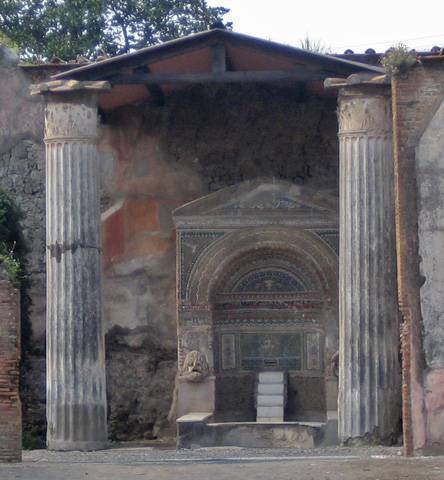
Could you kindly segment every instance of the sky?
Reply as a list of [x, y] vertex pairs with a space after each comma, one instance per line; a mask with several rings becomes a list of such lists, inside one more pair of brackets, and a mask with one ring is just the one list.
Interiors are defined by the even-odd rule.
[[229, 8], [231, 12], [224, 18], [233, 22], [233, 29], [238, 32], [299, 47], [300, 41], [307, 36], [314, 41], [319, 41], [333, 53], [343, 53], [348, 47], [356, 53], [364, 52], [368, 48], [372, 48], [381, 53], [395, 44], [402, 43], [419, 51], [427, 51], [436, 45], [444, 48], [444, 0], [425, 0], [421, 2], [409, 0], [368, 0], [364, 1], [354, 0], [306, 1], [288, 0], [207, 0], [209, 6], [223, 6]]

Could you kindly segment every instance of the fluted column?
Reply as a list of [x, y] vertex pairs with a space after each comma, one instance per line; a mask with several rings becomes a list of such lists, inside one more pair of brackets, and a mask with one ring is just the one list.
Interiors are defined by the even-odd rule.
[[398, 355], [398, 316], [396, 290], [396, 261], [393, 181], [392, 127], [390, 93], [385, 86], [344, 87], [340, 92], [338, 113], [340, 148], [340, 274], [339, 282], [340, 342], [339, 394], [338, 402], [339, 424], [339, 437], [343, 443], [364, 442], [383, 442], [392, 440], [397, 432], [400, 415], [400, 387]]
[[104, 336], [101, 319], [101, 258], [99, 192], [99, 174], [96, 146], [98, 121], [96, 101], [97, 90], [90, 84], [88, 92], [79, 82], [75, 90], [71, 91], [68, 85], [46, 93], [47, 101], [45, 121], [46, 164], [47, 265], [47, 447], [53, 450], [93, 450], [103, 448], [107, 441]]

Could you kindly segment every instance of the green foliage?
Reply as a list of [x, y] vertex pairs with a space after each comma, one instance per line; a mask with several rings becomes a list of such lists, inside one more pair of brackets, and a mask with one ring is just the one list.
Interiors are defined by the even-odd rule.
[[18, 45], [16, 44], [9, 38], [0, 31], [0, 44], [4, 45], [12, 50], [16, 52], [18, 52]]
[[118, 54], [207, 29], [214, 23], [222, 20], [228, 10], [222, 7], [208, 7], [206, 0], [1, 0], [0, 4], [0, 33], [19, 46], [21, 57], [31, 61], [50, 59], [55, 56], [65, 60], [71, 60], [79, 56], [93, 57], [102, 54]]
[[22, 448], [23, 450], [27, 450], [44, 449], [45, 447], [45, 443], [43, 439], [39, 437], [36, 433], [26, 429], [23, 429], [22, 436]]
[[400, 43], [394, 47], [390, 48], [387, 52], [385, 56], [381, 59], [381, 63], [386, 70], [388, 74], [394, 75], [401, 74], [406, 72], [415, 64], [417, 60], [415, 55], [411, 53], [406, 45]]
[[0, 244], [0, 265], [4, 267], [7, 273], [11, 280], [15, 282], [20, 280], [21, 272], [21, 268], [20, 263], [14, 255], [14, 251], [8, 251], [6, 246], [2, 241]]
[[23, 217], [22, 211], [18, 208], [10, 196], [4, 191], [0, 189], [0, 261], [5, 267], [12, 280], [16, 281], [20, 281], [23, 274], [23, 268], [25, 261], [25, 256], [27, 249], [26, 242], [22, 233], [20, 222]]
[[325, 45], [322, 41], [318, 40], [314, 40], [306, 36], [304, 39], [300, 40], [300, 47], [301, 49], [309, 51], [313, 53], [326, 54], [330, 53], [330, 48]]

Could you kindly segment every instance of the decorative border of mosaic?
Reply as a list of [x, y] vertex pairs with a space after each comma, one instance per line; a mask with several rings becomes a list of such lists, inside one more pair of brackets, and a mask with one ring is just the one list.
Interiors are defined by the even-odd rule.
[[180, 270], [179, 283], [179, 294], [181, 300], [186, 300], [188, 297], [188, 282], [193, 268], [199, 258], [202, 254], [210, 245], [227, 233], [223, 231], [179, 231], [177, 235], [177, 243], [179, 255], [179, 263], [178, 267]]

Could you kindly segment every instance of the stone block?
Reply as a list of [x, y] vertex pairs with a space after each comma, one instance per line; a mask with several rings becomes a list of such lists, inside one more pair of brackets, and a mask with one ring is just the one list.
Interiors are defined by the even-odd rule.
[[208, 420], [212, 417], [212, 413], [208, 412], [192, 412], [181, 417], [176, 420], [177, 423], [185, 423], [189, 422], [193, 423], [198, 422], [204, 422]]
[[258, 395], [283, 395], [284, 393], [284, 384], [274, 383], [276, 384], [270, 383], [267, 383], [263, 384], [259, 384], [258, 387]]
[[260, 421], [260, 419], [267, 418], [280, 418], [282, 422], [284, 411], [284, 407], [282, 406], [263, 406], [257, 408], [257, 421]]
[[258, 376], [259, 378], [259, 384], [279, 383], [283, 383], [284, 381], [284, 372], [260, 372]]
[[282, 395], [258, 395], [257, 400], [257, 402], [258, 408], [262, 406], [283, 406], [284, 404], [284, 396]]
[[256, 423], [243, 422], [223, 423], [190, 422], [178, 423], [178, 433], [177, 444], [179, 448], [192, 448], [222, 446], [236, 446], [246, 448], [313, 448], [321, 443], [324, 425], [311, 425], [296, 423], [284, 423], [276, 420], [272, 422]]
[[194, 412], [214, 412], [215, 398], [215, 377], [207, 377], [203, 382], [190, 382], [183, 379], [179, 379], [178, 392], [177, 417], [179, 418]]

